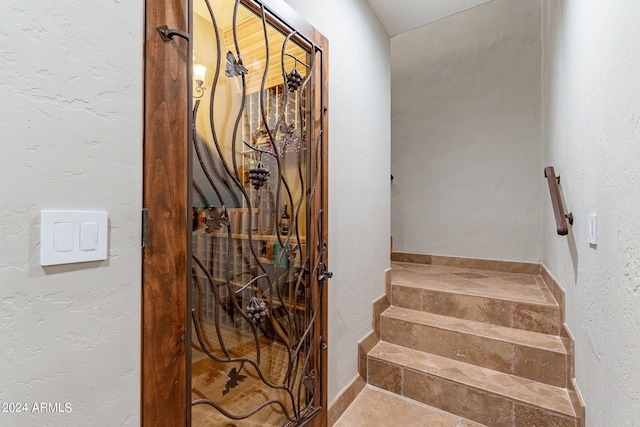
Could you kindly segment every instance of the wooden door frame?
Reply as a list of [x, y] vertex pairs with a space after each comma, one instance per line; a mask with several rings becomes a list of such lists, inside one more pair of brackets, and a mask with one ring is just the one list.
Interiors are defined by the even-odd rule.
[[187, 173], [191, 156], [188, 148], [190, 84], [188, 80], [189, 45], [187, 41], [177, 37], [165, 44], [156, 28], [163, 25], [189, 32], [189, 0], [146, 0], [145, 49], [145, 86], [143, 170], [143, 207], [148, 209], [147, 224], [148, 234], [143, 252], [142, 281], [141, 426], [183, 426], [188, 424], [190, 409], [187, 405], [188, 382], [187, 373], [188, 313], [187, 274], [191, 253], [185, 233], [191, 217], [188, 196], [190, 192]]
[[[191, 34], [191, 0], [145, 0], [146, 15], [145, 34], [143, 186], [143, 205], [148, 211], [147, 221], [148, 235], [143, 252], [142, 279], [141, 426], [184, 426], [190, 423], [191, 395], [189, 375], [190, 335], [190, 294], [188, 286], [191, 274], [191, 250], [188, 232], [191, 227], [191, 205], [188, 172], [191, 167], [190, 131], [191, 125], [191, 85], [188, 70], [191, 65], [190, 44], [179, 36], [165, 43], [156, 29], [162, 25]], [[321, 50], [322, 62], [317, 83], [322, 86], [323, 97], [316, 105], [322, 113], [316, 125], [322, 130], [322, 161], [320, 166], [324, 174], [321, 187], [324, 214], [321, 241], [328, 242], [327, 205], [327, 146], [328, 40], [281, 0], [260, 0], [267, 10], [289, 24]], [[327, 426], [327, 351], [322, 351], [320, 364], [322, 372], [320, 404], [323, 410], [312, 422], [312, 426]], [[327, 343], [327, 291], [324, 285], [321, 328], [323, 341]]]

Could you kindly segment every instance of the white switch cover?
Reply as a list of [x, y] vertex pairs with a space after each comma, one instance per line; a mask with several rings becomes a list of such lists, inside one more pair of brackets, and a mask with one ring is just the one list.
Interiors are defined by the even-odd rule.
[[597, 215], [595, 214], [589, 214], [588, 217], [588, 226], [587, 233], [588, 243], [592, 245], [597, 245]]
[[54, 250], [56, 253], [65, 252], [71, 252], [73, 249], [73, 223], [69, 222], [58, 222], [54, 224]]
[[56, 211], [42, 210], [41, 215], [41, 255], [40, 264], [44, 266], [103, 260], [107, 259], [107, 243], [108, 213], [104, 211]]
[[93, 222], [88, 223], [80, 223], [80, 251], [93, 251], [97, 250], [97, 246], [99, 238], [98, 233], [98, 225]]

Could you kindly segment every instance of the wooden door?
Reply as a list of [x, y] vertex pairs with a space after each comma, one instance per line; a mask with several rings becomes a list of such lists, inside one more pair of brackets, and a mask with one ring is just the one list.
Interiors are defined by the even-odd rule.
[[168, 1], [146, 0], [144, 195], [148, 232], [143, 257], [142, 425], [247, 426], [326, 425], [326, 322], [327, 196], [327, 40], [280, 0], [174, 0]]

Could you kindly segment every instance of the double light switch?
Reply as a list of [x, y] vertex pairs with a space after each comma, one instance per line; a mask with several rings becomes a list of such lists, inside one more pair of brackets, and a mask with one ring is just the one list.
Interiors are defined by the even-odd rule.
[[41, 211], [41, 262], [42, 266], [102, 260], [107, 259], [107, 241], [108, 213], [103, 211]]

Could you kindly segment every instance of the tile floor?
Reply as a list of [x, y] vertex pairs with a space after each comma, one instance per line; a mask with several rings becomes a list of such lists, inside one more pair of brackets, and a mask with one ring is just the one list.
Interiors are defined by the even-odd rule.
[[364, 426], [387, 427], [480, 427], [483, 425], [438, 410], [372, 386], [366, 386], [347, 409], [334, 425], [334, 427], [355, 427]]

